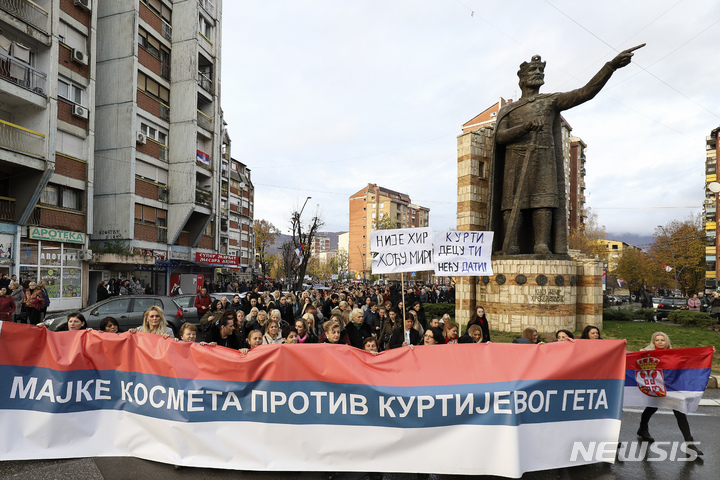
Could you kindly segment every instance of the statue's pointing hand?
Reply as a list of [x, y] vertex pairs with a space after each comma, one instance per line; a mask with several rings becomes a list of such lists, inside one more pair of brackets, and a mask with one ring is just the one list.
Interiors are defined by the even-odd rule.
[[615, 69], [621, 68], [626, 66], [631, 63], [631, 59], [634, 51], [639, 49], [647, 45], [644, 43], [642, 44], [623, 51], [618, 54], [614, 59], [609, 62], [611, 66]]

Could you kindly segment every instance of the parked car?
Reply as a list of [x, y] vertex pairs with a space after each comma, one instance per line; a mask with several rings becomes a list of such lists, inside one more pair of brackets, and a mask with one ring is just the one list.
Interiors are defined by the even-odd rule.
[[199, 318], [195, 304], [195, 300], [198, 295], [186, 294], [175, 296], [171, 297], [179, 304], [183, 311], [184, 317], [184, 322], [190, 322], [195, 324], [199, 324]]
[[[169, 327], [176, 333], [185, 320], [183, 310], [173, 297], [152, 295], [125, 295], [112, 297], [79, 310], [85, 318], [89, 328], [98, 329], [102, 319], [110, 315], [118, 321], [121, 331], [126, 331], [131, 328], [142, 326], [144, 312], [151, 306], [157, 306], [163, 309], [164, 315]], [[47, 328], [54, 331], [65, 329], [68, 319], [68, 313], [73, 313], [67, 311], [54, 314], [48, 314], [44, 321]]]
[[214, 292], [216, 293], [211, 293], [210, 296], [215, 299], [220, 299], [223, 297], [227, 298], [228, 302], [232, 303], [235, 296], [239, 295], [241, 300], [245, 298], [247, 294], [247, 292], [240, 293], [226, 292]]
[[656, 309], [656, 318], [658, 321], [667, 318], [670, 312], [683, 309], [687, 309], [687, 299], [680, 297], [663, 297], [660, 301]]

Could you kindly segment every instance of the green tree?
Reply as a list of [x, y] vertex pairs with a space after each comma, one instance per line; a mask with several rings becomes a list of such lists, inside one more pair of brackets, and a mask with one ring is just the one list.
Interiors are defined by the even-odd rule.
[[704, 232], [700, 215], [694, 215], [683, 221], [674, 220], [656, 230], [653, 244], [650, 248], [650, 253], [658, 264], [670, 267], [671, 271], [665, 273], [662, 284], [674, 287], [677, 281], [677, 288], [686, 295], [692, 292], [700, 291], [704, 288], [705, 276], [705, 251]]
[[605, 251], [605, 246], [599, 241], [605, 239], [606, 234], [605, 227], [598, 223], [597, 214], [588, 208], [586, 211], [585, 222], [576, 230], [571, 231], [568, 236], [568, 246], [570, 249], [577, 250], [591, 257], [597, 256], [601, 258]]

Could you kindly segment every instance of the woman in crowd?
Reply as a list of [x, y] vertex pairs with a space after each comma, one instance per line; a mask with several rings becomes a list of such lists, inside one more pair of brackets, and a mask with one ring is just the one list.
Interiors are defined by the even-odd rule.
[[28, 323], [35, 325], [41, 322], [42, 316], [42, 312], [44, 308], [44, 302], [41, 290], [37, 286], [36, 282], [29, 282], [28, 288], [25, 292], [25, 298], [24, 302], [25, 308], [28, 314]]
[[329, 320], [324, 323], [323, 327], [325, 339], [324, 339], [323, 343], [340, 344], [341, 332], [341, 327], [339, 322], [335, 320]]
[[449, 314], [448, 315], [447, 313], [443, 315], [440, 321], [441, 324], [444, 324], [452, 320]]
[[283, 336], [284, 344], [299, 344], [298, 333], [295, 327], [290, 326], [283, 330]]
[[445, 342], [442, 332], [439, 328], [434, 327], [430, 327], [425, 331], [423, 341], [423, 345], [431, 345], [444, 344]]
[[247, 344], [241, 348], [239, 350], [242, 355], [246, 355], [251, 350], [261, 345], [263, 341], [263, 334], [258, 330], [252, 330], [249, 334]]
[[203, 331], [205, 331], [210, 328], [215, 319], [222, 315], [223, 311], [222, 306], [219, 300], [212, 300], [211, 307], [207, 313], [205, 313], [199, 321], [200, 327]]
[[153, 289], [151, 284], [149, 282], [144, 289], [144, 294], [149, 295], [153, 295], [155, 294], [154, 289]]
[[15, 312], [13, 315], [13, 321], [20, 323], [27, 323], [27, 313], [22, 311], [23, 310], [24, 298], [25, 298], [23, 290], [18, 282], [12, 282], [10, 285], [11, 292], [11, 296], [15, 303]]
[[535, 344], [543, 343], [543, 342], [539, 340], [539, 335], [536, 329], [532, 327], [528, 327], [523, 330], [522, 337], [527, 339], [530, 343]]
[[120, 329], [119, 328], [119, 324], [115, 318], [109, 316], [102, 319], [98, 329], [103, 332], [112, 333], [119, 333]]
[[143, 325], [137, 329], [137, 332], [144, 333], [150, 333], [163, 335], [165, 337], [170, 337], [175, 338], [172, 328], [168, 326], [164, 316], [163, 310], [157, 306], [150, 306], [145, 312], [143, 318]]
[[468, 331], [470, 326], [475, 325], [480, 326], [481, 330], [482, 338], [482, 342], [485, 343], [490, 341], [489, 323], [486, 316], [483, 306], [477, 306], [474, 314], [468, 324]]
[[418, 321], [423, 330], [427, 328], [427, 324], [426, 315], [425, 311], [420, 302], [421, 301], [414, 301], [411, 305], [410, 310], [415, 312]]
[[283, 338], [280, 332], [279, 321], [272, 319], [266, 322], [266, 331], [263, 337], [263, 344], [283, 344]]
[[570, 340], [574, 340], [574, 334], [568, 330], [563, 329], [556, 331], [556, 340], [560, 342]]
[[13, 314], [15, 311], [16, 307], [14, 299], [9, 295], [6, 287], [0, 287], [0, 321], [10, 322], [13, 318]]
[[458, 343], [481, 343], [483, 339], [483, 333], [481, 328], [479, 324], [474, 324], [470, 326], [465, 334], [459, 338]]
[[78, 312], [73, 312], [68, 315], [67, 327], [69, 331], [82, 330], [86, 329], [86, 321], [82, 313]]
[[443, 334], [446, 344], [458, 344], [458, 326], [452, 321], [448, 320], [444, 325], [444, 329]]
[[104, 281], [100, 281], [97, 286], [96, 293], [96, 299], [98, 302], [106, 299], [110, 297], [110, 293], [106, 287], [106, 286]]
[[[642, 414], [639, 429], [637, 432], [638, 437], [643, 441], [654, 442], [653, 438], [649, 432], [649, 422], [652, 416], [658, 409], [657, 407], [646, 407]], [[655, 332], [651, 337], [651, 343], [646, 347], [640, 351], [664, 350], [672, 348], [669, 337], [663, 332]], [[673, 410], [677, 423], [686, 442], [694, 442], [686, 415], [679, 411]], [[699, 455], [703, 455], [702, 451], [692, 443], [688, 443], [687, 448], [694, 450]]]
[[391, 337], [389, 344], [390, 349], [398, 348], [404, 346], [419, 345], [423, 338], [416, 326], [417, 321], [414, 315], [407, 315], [404, 323], [404, 327], [395, 329]]
[[385, 350], [389, 349], [389, 343], [393, 333], [396, 329], [402, 327], [402, 322], [398, 315], [397, 310], [390, 308], [388, 311], [388, 318], [384, 321], [382, 329], [379, 335], [381, 350]]
[[593, 340], [598, 339], [602, 339], [598, 327], [591, 325], [587, 325], [584, 329], [581, 336], [581, 339], [591, 339]]
[[196, 342], [197, 336], [197, 326], [189, 322], [186, 322], [181, 325], [179, 332], [179, 337], [181, 341], [188, 342]]
[[346, 327], [346, 331], [348, 335], [351, 345], [356, 348], [363, 349], [363, 343], [365, 339], [372, 336], [372, 330], [369, 324], [364, 322], [364, 316], [362, 310], [356, 307], [351, 313], [350, 316], [351, 321]]
[[369, 352], [374, 355], [378, 355], [378, 348], [377, 339], [374, 337], [370, 336], [370, 337], [365, 338], [363, 342], [362, 349]]
[[47, 310], [50, 305], [50, 298], [48, 292], [46, 288], [47, 282], [43, 280], [38, 282], [37, 287], [41, 292], [41, 295], [43, 299], [43, 308], [41, 312], [41, 321], [46, 316]]
[[315, 336], [313, 332], [309, 330], [306, 318], [301, 317], [295, 320], [295, 328], [297, 333], [298, 339], [298, 343], [305, 344], [314, 343], [318, 342], [317, 336]]

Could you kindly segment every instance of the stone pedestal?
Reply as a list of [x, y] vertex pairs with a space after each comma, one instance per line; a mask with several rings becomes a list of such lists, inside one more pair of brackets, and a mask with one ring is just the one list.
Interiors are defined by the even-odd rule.
[[[601, 285], [597, 283], [600, 274], [598, 261], [511, 259], [492, 260], [494, 276], [478, 277], [476, 288], [476, 303], [485, 308], [492, 329], [509, 332], [520, 332], [527, 327], [533, 327], [542, 333], [554, 333], [561, 328], [573, 331], [580, 330], [590, 323], [602, 329], [602, 302]], [[468, 318], [461, 323], [467, 323]]]

